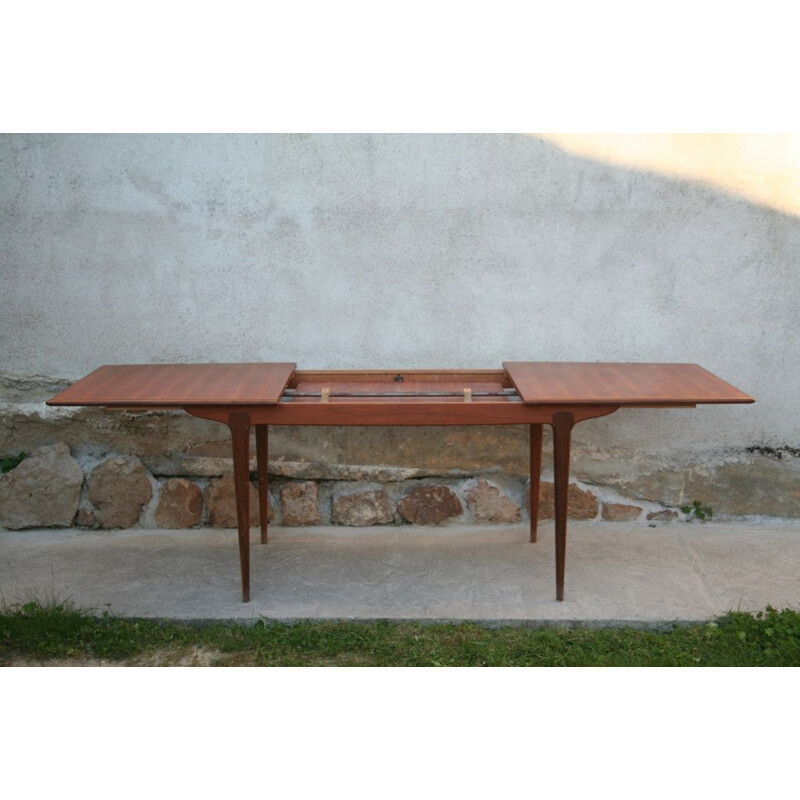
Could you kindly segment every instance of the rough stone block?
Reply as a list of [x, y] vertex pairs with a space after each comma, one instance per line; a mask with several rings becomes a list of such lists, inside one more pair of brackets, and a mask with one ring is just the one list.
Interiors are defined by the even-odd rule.
[[468, 506], [477, 522], [504, 523], [512, 523], [521, 521], [521, 510], [513, 500], [498, 487], [479, 477], [465, 492]]
[[679, 463], [645, 471], [643, 466], [637, 473], [619, 477], [605, 474], [599, 482], [626, 497], [677, 507], [698, 500], [705, 506], [711, 506], [716, 514], [743, 515], [758, 515], [788, 518], [800, 518], [800, 458], [785, 459], [756, 454], [748, 454], [726, 460], [704, 461], [699, 455], [687, 463]]
[[0, 526], [12, 529], [19, 529], [39, 527], [70, 527], [77, 513], [83, 481], [83, 473], [79, 465], [71, 456], [68, 446], [62, 442], [54, 445], [39, 448], [10, 472], [0, 476]]
[[[582, 489], [575, 484], [570, 484], [568, 491], [568, 518], [582, 520], [593, 519], [597, 516], [599, 509], [599, 502], [597, 498], [592, 492]], [[554, 519], [555, 515], [555, 505], [554, 485], [550, 482], [542, 482], [540, 486], [540, 497], [538, 515], [539, 520]], [[526, 505], [530, 509], [530, 486], [526, 492]]]
[[622, 522], [636, 520], [641, 514], [643, 509], [638, 506], [619, 503], [603, 503], [601, 515], [603, 520], [617, 522]]
[[388, 524], [394, 522], [394, 504], [386, 491], [382, 489], [376, 490], [363, 490], [334, 496], [332, 501], [331, 522], [334, 524], [360, 527], [373, 525]]
[[705, 506], [711, 506], [715, 514], [752, 515], [792, 518], [800, 518], [800, 459], [794, 458], [786, 459], [755, 455], [745, 460], [726, 463], [716, 468], [699, 468], [689, 471], [683, 493], [676, 505], [690, 504], [697, 499]]
[[678, 512], [670, 509], [664, 509], [664, 510], [648, 513], [646, 517], [647, 521], [654, 521], [669, 522], [675, 520], [678, 516]]
[[527, 425], [503, 425], [499, 426], [446, 426], [442, 427], [376, 426], [323, 427], [307, 426], [275, 426], [270, 433], [271, 469], [281, 470], [280, 462], [313, 462], [315, 473], [295, 477], [319, 480], [357, 480], [354, 464], [365, 470], [365, 480], [382, 480], [368, 476], [370, 468], [396, 468], [409, 472], [408, 477], [463, 475], [481, 474], [484, 470], [498, 470], [504, 474], [518, 476], [527, 475], [529, 459]]
[[108, 459], [95, 467], [92, 471], [87, 482], [89, 499], [95, 508], [95, 521], [101, 528], [128, 528], [137, 524], [144, 505], [148, 503], [152, 497], [152, 487], [147, 469], [137, 457], [120, 456]]
[[97, 521], [95, 515], [95, 510], [90, 503], [84, 502], [79, 505], [77, 514], [74, 521], [74, 525], [79, 527], [92, 528], [97, 527]]
[[[213, 528], [238, 528], [234, 477], [229, 474], [220, 478], [212, 479], [204, 491], [203, 496], [208, 512], [208, 521]], [[249, 483], [249, 516], [250, 528], [259, 524], [259, 507], [256, 487]]]
[[462, 504], [457, 495], [448, 487], [440, 485], [420, 485], [415, 487], [404, 497], [400, 500], [397, 506], [399, 512], [403, 519], [415, 524], [426, 525], [438, 524], [447, 519], [456, 517], [464, 514]]
[[203, 499], [202, 492], [199, 486], [193, 482], [183, 478], [173, 478], [166, 481], [161, 488], [160, 497], [154, 516], [157, 526], [165, 528], [180, 529], [193, 527], [201, 522], [203, 510]]
[[294, 526], [317, 525], [322, 521], [318, 506], [319, 489], [317, 484], [311, 481], [302, 482], [291, 482], [283, 484], [280, 489], [280, 496], [283, 524], [287, 526]]
[[269, 463], [269, 474], [289, 479], [300, 480], [357, 482], [390, 483], [426, 476], [425, 470], [386, 466], [377, 466], [353, 464], [330, 464], [317, 461], [294, 461], [274, 460]]

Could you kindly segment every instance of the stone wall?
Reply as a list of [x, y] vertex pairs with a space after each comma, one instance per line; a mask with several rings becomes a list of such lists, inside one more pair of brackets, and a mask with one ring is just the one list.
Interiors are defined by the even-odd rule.
[[[33, 457], [0, 479], [0, 526], [15, 527], [18, 514], [38, 525], [126, 526], [143, 525], [155, 527], [234, 526], [231, 452], [228, 427], [179, 412], [133, 412], [86, 408], [48, 408], [43, 401], [65, 386], [65, 382], [32, 379], [22, 382], [0, 375], [0, 386], [13, 401], [0, 406], [1, 456], [58, 447], [58, 458], [72, 481], [50, 516], [40, 517], [53, 491], [44, 489], [51, 473], [39, 470], [35, 491], [26, 489], [20, 477], [38, 463]], [[524, 521], [527, 517], [526, 493], [529, 476], [528, 429], [524, 426], [448, 427], [355, 427], [339, 428], [286, 426], [270, 428], [270, 476], [274, 521], [287, 524], [358, 524], [357, 519], [381, 520], [375, 524]], [[800, 518], [800, 451], [763, 447], [692, 450], [667, 456], [648, 447], [646, 439], [639, 447], [597, 448], [591, 420], [574, 428], [571, 473], [575, 486], [571, 513], [587, 519], [670, 519], [695, 500], [714, 509], [715, 516]], [[549, 427], [545, 426], [541, 514], [550, 514], [551, 446]], [[480, 499], [487, 491], [479, 481], [486, 481], [503, 496], [502, 513], [489, 514]], [[105, 510], [104, 503], [119, 490], [126, 511]], [[617, 414], [699, 413], [694, 411], [617, 411]], [[82, 486], [79, 509], [73, 497], [75, 483]], [[18, 484], [11, 503], [8, 484]], [[366, 492], [361, 502], [346, 498]]]
[[[15, 469], [0, 477], [0, 527], [21, 528], [75, 525], [92, 528], [149, 527], [158, 528], [235, 527], [236, 518], [228, 428], [178, 412], [131, 412], [96, 409], [49, 409], [41, 403], [20, 403], [13, 414], [0, 415], [0, 432], [9, 452], [31, 454]], [[270, 520], [282, 525], [483, 524], [523, 523], [528, 517], [528, 432], [525, 426], [435, 428], [270, 428]], [[686, 518], [679, 509], [695, 500], [713, 508], [716, 517], [800, 517], [800, 481], [794, 453], [759, 451], [719, 455], [715, 461], [671, 463], [639, 453], [610, 457], [578, 440], [575, 447], [569, 503], [571, 518], [650, 522]], [[544, 468], [539, 518], [553, 517], [551, 446], [546, 427]], [[258, 523], [256, 488], [251, 489], [251, 523]]]
[[[196, 527], [233, 528], [237, 526], [233, 476], [227, 473], [217, 477], [169, 477], [153, 475], [137, 456], [111, 455], [83, 469], [64, 442], [37, 448], [14, 469], [0, 477], [0, 526], [12, 529], [74, 526], [97, 529], [131, 528], [135, 527], [181, 529]], [[315, 472], [306, 465], [290, 462], [271, 463], [269, 521], [286, 526], [340, 525], [357, 527], [381, 525], [514, 524], [528, 519], [529, 482], [494, 474], [490, 476], [406, 478], [403, 469], [350, 468], [350, 480], [287, 478], [285, 474]], [[574, 519], [601, 519], [610, 521], [653, 520], [669, 521], [679, 514], [651, 503], [631, 504], [608, 492], [573, 482], [569, 494], [569, 516]], [[554, 518], [552, 481], [542, 482], [539, 520]], [[256, 487], [251, 483], [251, 525], [258, 525], [259, 513]]]

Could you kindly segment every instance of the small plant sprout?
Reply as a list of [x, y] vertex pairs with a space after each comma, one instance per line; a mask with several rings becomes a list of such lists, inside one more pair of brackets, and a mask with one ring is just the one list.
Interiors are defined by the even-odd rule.
[[713, 509], [708, 506], [703, 506], [700, 500], [694, 500], [692, 504], [681, 506], [680, 509], [683, 513], [688, 515], [688, 521], [699, 520], [703, 522], [713, 517]]

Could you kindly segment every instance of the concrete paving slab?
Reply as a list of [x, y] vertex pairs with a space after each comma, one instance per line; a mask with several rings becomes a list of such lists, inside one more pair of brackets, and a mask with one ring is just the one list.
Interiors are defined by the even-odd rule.
[[491, 625], [633, 625], [643, 627], [707, 620], [733, 609], [756, 611], [770, 604], [778, 608], [800, 608], [800, 524], [669, 524], [651, 528], [640, 523], [571, 522], [568, 536], [566, 600], [555, 601], [554, 537], [550, 525], [543, 525], [538, 544], [529, 544], [527, 526], [418, 528], [409, 526], [353, 529], [338, 527], [288, 528], [272, 526], [268, 546], [260, 546], [254, 529], [251, 551], [251, 603], [241, 604], [236, 531], [190, 530], [183, 531], [145, 530], [108, 531], [46, 530], [0, 533], [0, 596], [7, 604], [34, 597], [68, 599], [82, 608], [134, 617], [186, 620], [274, 620], [323, 619], [453, 621], [469, 620]]
[[751, 525], [727, 526], [723, 535], [716, 535], [716, 525], [707, 525], [688, 532], [680, 531], [680, 538], [690, 560], [713, 596], [715, 605], [728, 609], [743, 610], [763, 609], [769, 604], [776, 608], [796, 608], [800, 602], [800, 527], [771, 528]]

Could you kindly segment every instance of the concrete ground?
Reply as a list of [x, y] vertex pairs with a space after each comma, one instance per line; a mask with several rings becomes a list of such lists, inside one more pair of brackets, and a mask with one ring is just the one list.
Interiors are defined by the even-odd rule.
[[251, 550], [251, 603], [241, 604], [236, 531], [192, 530], [132, 530], [103, 532], [71, 530], [0, 531], [0, 599], [8, 604], [33, 598], [69, 600], [81, 608], [133, 617], [185, 620], [274, 620], [325, 619], [450, 621], [471, 620], [485, 624], [536, 625], [556, 624], [657, 626], [675, 622], [705, 621], [731, 610], [757, 611], [769, 604], [777, 608], [800, 608], [800, 522], [742, 523], [672, 523], [651, 528], [643, 523], [571, 522], [568, 535], [565, 602], [555, 601], [553, 524], [542, 524], [538, 544], [527, 543], [527, 526], [416, 528], [271, 527], [269, 545], [259, 545], [255, 528]]

